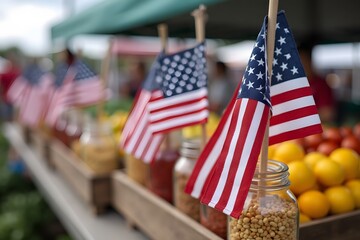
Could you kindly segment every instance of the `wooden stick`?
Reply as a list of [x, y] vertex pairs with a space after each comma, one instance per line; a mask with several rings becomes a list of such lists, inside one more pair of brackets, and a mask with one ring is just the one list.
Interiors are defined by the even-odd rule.
[[[269, 77], [270, 81], [270, 86], [271, 84], [272, 68], [274, 52], [275, 44], [276, 22], [277, 22], [278, 0], [269, 0], [268, 18], [267, 39], [267, 45], [266, 43], [267, 49], [267, 64]], [[262, 144], [261, 158], [260, 167], [260, 172], [266, 172], [267, 170], [268, 155], [269, 135], [269, 125], [270, 115], [268, 119], [264, 137]]]
[[[202, 42], [205, 40], [205, 24], [206, 12], [206, 8], [202, 3], [197, 10], [196, 8], [192, 13], [193, 18], [194, 16], [195, 22], [196, 38], [197, 42], [201, 43]], [[201, 125], [202, 129], [202, 141], [201, 148], [203, 149], [205, 147], [207, 140], [206, 123], [205, 123]]]
[[[158, 34], [160, 38], [161, 44], [161, 50], [165, 53], [167, 53], [168, 49], [168, 29], [167, 24], [161, 23], [163, 24], [158, 24], [157, 29], [158, 27]], [[166, 150], [172, 149], [171, 148], [171, 140], [170, 133], [169, 133], [165, 135], [164, 140], [164, 146]]]
[[[110, 68], [110, 63], [112, 52], [113, 42], [114, 44], [113, 40], [110, 40], [108, 50], [104, 58], [101, 66], [100, 77], [101, 84], [104, 90], [106, 88], [107, 84], [108, 77]], [[104, 106], [105, 101], [100, 101], [98, 105], [97, 106], [97, 118], [100, 123], [102, 117], [104, 114]]]

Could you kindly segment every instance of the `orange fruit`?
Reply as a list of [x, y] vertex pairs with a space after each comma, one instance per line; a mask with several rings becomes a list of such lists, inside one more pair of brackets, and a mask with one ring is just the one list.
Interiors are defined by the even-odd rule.
[[349, 180], [354, 179], [358, 176], [358, 172], [360, 161], [359, 156], [354, 150], [347, 148], [339, 148], [335, 150], [329, 155], [329, 158], [338, 163], [344, 168], [345, 172], [345, 180]]
[[339, 185], [344, 181], [345, 177], [345, 173], [341, 165], [334, 161], [328, 158], [323, 158], [325, 159], [321, 159], [315, 166], [314, 169], [314, 173], [319, 183], [327, 187]]
[[312, 152], [307, 154], [306, 154], [303, 160], [304, 160], [307, 165], [313, 170], [315, 166], [319, 161], [320, 160], [327, 157], [327, 156], [322, 153], [318, 152]]
[[313, 173], [309, 167], [302, 161], [293, 161], [288, 164], [289, 170], [289, 179], [291, 183], [290, 188], [290, 189], [294, 194], [298, 195], [312, 188], [313, 188], [316, 183], [316, 179]]
[[300, 211], [299, 217], [300, 223], [305, 223], [311, 221], [310, 217], [305, 214], [301, 212]]
[[325, 217], [329, 212], [330, 208], [330, 204], [326, 196], [322, 192], [314, 190], [310, 190], [303, 193], [299, 196], [298, 201], [299, 207], [301, 212], [302, 212], [308, 216], [313, 219], [317, 219]]
[[274, 153], [273, 158], [275, 160], [277, 160], [285, 163], [289, 163], [293, 161], [301, 160], [305, 157], [305, 152], [302, 146], [295, 142], [289, 141], [288, 142], [284, 142], [278, 145]]
[[349, 188], [355, 200], [355, 204], [356, 208], [360, 208], [360, 180], [358, 179], [356, 180], [351, 180], [347, 182], [345, 186]]
[[268, 147], [268, 159], [273, 159], [277, 146], [278, 145], [272, 145]]
[[324, 192], [330, 203], [330, 211], [332, 214], [336, 214], [345, 213], [354, 210], [355, 206], [355, 201], [349, 188], [348, 188], [344, 186], [337, 186], [329, 188]]

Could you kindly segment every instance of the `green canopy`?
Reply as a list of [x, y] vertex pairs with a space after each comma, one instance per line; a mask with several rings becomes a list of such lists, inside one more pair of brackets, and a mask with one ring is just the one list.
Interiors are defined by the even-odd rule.
[[[166, 22], [169, 26], [169, 37], [195, 37], [194, 19], [189, 14], [202, 3], [207, 6], [208, 19], [206, 27], [206, 38], [237, 39], [254, 39], [259, 31], [264, 17], [267, 13], [268, 5], [268, 0], [104, 0], [104, 1], [52, 27], [52, 39], [63, 38], [67, 39], [77, 34], [122, 34], [152, 36], [157, 36], [156, 24]], [[279, 0], [279, 9], [285, 10], [290, 25], [297, 41], [314, 34], [321, 40], [339, 42], [360, 41], [360, 0]]]
[[[160, 22], [165, 21], [181, 14], [186, 13], [190, 21], [193, 21], [189, 13], [201, 4], [209, 5], [223, 1], [224, 0], [106, 0], [61, 23], [52, 28], [52, 38], [68, 38], [80, 34], [105, 34], [124, 33], [138, 35], [155, 35], [157, 28], [153, 29], [153, 26]], [[136, 28], [142, 28], [140, 32], [136, 32]]]

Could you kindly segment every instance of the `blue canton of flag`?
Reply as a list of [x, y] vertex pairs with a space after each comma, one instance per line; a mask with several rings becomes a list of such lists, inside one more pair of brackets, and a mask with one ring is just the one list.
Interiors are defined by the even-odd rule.
[[31, 64], [24, 70], [23, 77], [28, 80], [28, 81], [31, 85], [35, 85], [39, 84], [39, 81], [41, 78], [45, 73], [37, 64]]
[[206, 44], [202, 43], [194, 48], [183, 51], [172, 55], [166, 56], [162, 59], [161, 64], [160, 73], [163, 79], [161, 86], [165, 98], [191, 91], [194, 91], [207, 86], [207, 73], [205, 53], [205, 45]]
[[268, 78], [266, 62], [265, 55], [266, 48], [265, 43], [265, 25], [264, 23], [259, 34], [252, 53], [251, 55], [242, 80], [242, 84], [237, 98], [247, 98], [259, 101], [270, 106], [271, 106], [270, 99], [269, 79]]
[[176, 129], [188, 126], [205, 123], [209, 113], [208, 109], [207, 90], [207, 73], [205, 47], [205, 43], [201, 43], [193, 48], [169, 55], [164, 56], [160, 61], [160, 75], [162, 79], [160, 86], [163, 93], [163, 98], [149, 103], [151, 130], [155, 133], [167, 132]]
[[85, 63], [81, 61], [77, 61], [75, 64], [76, 73], [74, 81], [80, 81], [92, 78], [97, 77], [97, 76]]

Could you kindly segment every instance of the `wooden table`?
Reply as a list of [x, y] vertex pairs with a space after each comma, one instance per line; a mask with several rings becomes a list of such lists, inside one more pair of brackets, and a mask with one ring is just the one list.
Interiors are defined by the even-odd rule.
[[115, 240], [119, 239], [130, 240], [141, 240], [148, 239], [143, 233], [129, 228], [126, 224], [126, 222], [122, 216], [113, 211], [100, 216], [95, 216], [89, 210], [58, 174], [57, 172], [51, 171], [29, 145], [27, 145], [21, 135], [20, 130], [16, 124], [8, 123], [4, 123], [2, 129], [5, 136], [24, 161], [30, 173], [35, 184], [47, 202], [53, 210], [69, 233], [73, 238], [81, 240]]

